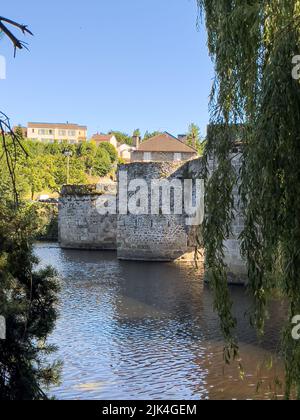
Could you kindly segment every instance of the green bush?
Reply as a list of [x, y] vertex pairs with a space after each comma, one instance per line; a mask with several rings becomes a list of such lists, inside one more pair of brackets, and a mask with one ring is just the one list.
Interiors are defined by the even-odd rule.
[[104, 149], [100, 147], [99, 147], [96, 154], [94, 168], [94, 173], [99, 176], [102, 177], [108, 175], [112, 168], [112, 165], [109, 153]]

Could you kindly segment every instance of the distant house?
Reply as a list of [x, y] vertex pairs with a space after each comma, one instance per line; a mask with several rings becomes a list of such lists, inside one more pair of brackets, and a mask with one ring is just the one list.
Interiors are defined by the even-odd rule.
[[[136, 150], [136, 148], [125, 143], [123, 144], [119, 144], [114, 134], [107, 135], [101, 134], [95, 134], [91, 139], [91, 141], [95, 142], [98, 146], [102, 143], [109, 143], [113, 145], [116, 149], [118, 153], [119, 158], [123, 159], [124, 161], [129, 162], [131, 159], [131, 153]], [[133, 139], [133, 143], [134, 145], [136, 140], [134, 137]]]
[[76, 144], [87, 141], [87, 127], [76, 124], [50, 123], [38, 123], [32, 122], [28, 123], [27, 130], [27, 137], [30, 139], [35, 140], [46, 143], [54, 143], [54, 141], [58, 141], [60, 143], [66, 141], [70, 144]]
[[131, 160], [132, 153], [136, 151], [136, 148], [127, 144], [122, 144], [117, 147], [119, 157], [126, 162], [130, 162]]
[[136, 151], [131, 154], [131, 161], [135, 162], [168, 161], [185, 161], [197, 158], [198, 154], [196, 150], [178, 139], [170, 134], [166, 132], [156, 136], [140, 144]]
[[117, 140], [115, 136], [116, 135], [110, 134], [112, 135], [105, 135], [97, 133], [98, 134], [93, 135], [91, 139], [91, 141], [95, 142], [98, 146], [99, 145], [102, 143], [108, 143], [112, 144], [117, 150], [118, 144]]

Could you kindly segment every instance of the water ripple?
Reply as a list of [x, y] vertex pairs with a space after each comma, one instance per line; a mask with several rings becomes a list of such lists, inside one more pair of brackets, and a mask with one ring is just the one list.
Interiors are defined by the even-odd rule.
[[262, 377], [264, 382], [259, 397], [270, 398], [269, 384], [274, 380], [274, 373], [259, 367], [259, 362], [263, 362], [276, 348], [281, 320], [281, 312], [277, 305], [264, 342], [258, 345], [254, 332], [248, 326], [248, 321], [244, 314], [250, 303], [243, 288], [232, 288], [236, 313], [240, 321], [238, 332], [241, 342], [243, 361], [247, 376], [242, 382], [236, 366], [224, 368], [222, 356], [223, 343], [218, 324], [218, 319], [212, 308], [212, 296], [203, 282], [203, 272], [184, 265], [125, 262], [118, 261], [115, 254], [110, 252], [64, 251], [54, 246], [43, 244], [35, 248], [42, 265], [50, 264], [57, 268], [62, 279], [62, 286], [59, 321], [50, 341], [59, 346], [58, 356], [64, 363], [62, 385], [50, 391], [59, 399], [235, 399], [256, 398], [256, 385]]

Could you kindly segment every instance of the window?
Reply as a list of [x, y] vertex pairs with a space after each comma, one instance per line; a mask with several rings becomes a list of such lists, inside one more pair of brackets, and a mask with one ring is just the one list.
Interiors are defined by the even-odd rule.
[[66, 130], [59, 130], [58, 134], [60, 135], [58, 136], [66, 136]]
[[45, 129], [39, 129], [38, 132], [39, 135], [53, 135], [53, 130]]
[[76, 131], [74, 130], [69, 130], [68, 132], [68, 136], [73, 137], [77, 136], [76, 135]]
[[180, 153], [174, 153], [174, 161], [182, 161], [182, 154]]
[[146, 152], [145, 151], [144, 156], [143, 158], [144, 162], [148, 162], [152, 160], [152, 156], [151, 152]]

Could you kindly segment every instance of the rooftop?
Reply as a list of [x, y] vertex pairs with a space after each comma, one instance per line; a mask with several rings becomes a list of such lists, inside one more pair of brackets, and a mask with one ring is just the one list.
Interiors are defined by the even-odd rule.
[[91, 139], [92, 141], [101, 142], [110, 142], [110, 141], [114, 136], [113, 134], [109, 135], [108, 135], [97, 134], [93, 135]]
[[140, 144], [137, 150], [139, 152], [164, 152], [185, 153], [190, 153], [197, 154], [197, 151], [176, 138], [172, 136], [168, 133], [163, 133], [165, 134], [160, 134]]
[[56, 123], [36, 122], [29, 122], [28, 124], [28, 128], [50, 128], [48, 127], [63, 129], [76, 129], [87, 130], [87, 126], [82, 126], [77, 124], [71, 123]]

